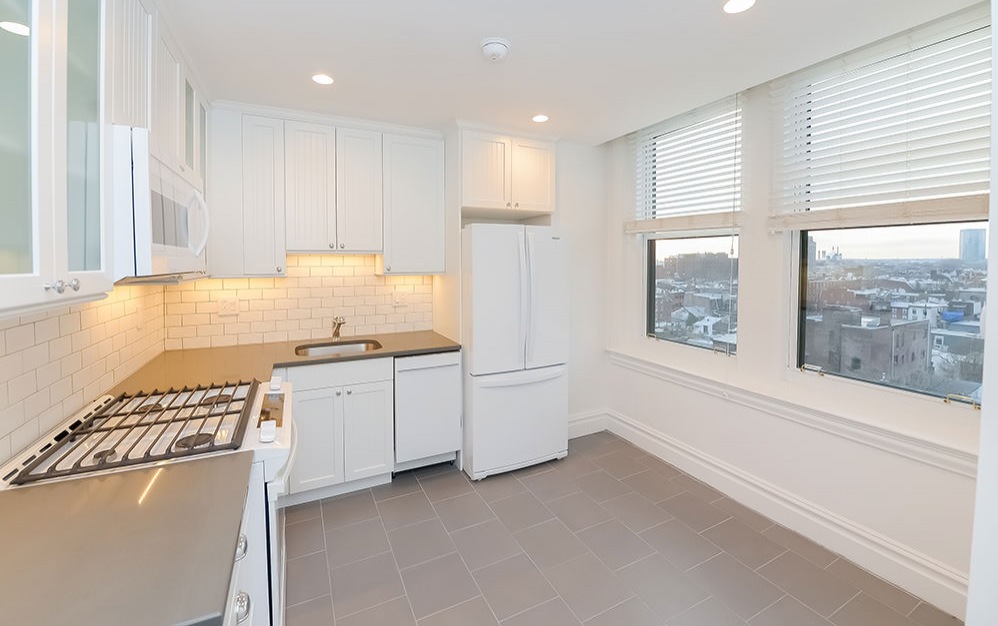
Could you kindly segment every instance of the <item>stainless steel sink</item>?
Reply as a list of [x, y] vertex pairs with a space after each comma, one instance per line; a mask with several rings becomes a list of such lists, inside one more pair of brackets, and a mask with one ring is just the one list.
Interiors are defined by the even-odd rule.
[[316, 357], [331, 357], [352, 355], [377, 350], [383, 347], [381, 343], [375, 340], [349, 340], [345, 341], [325, 342], [321, 343], [300, 345], [295, 348], [295, 354], [299, 356]]

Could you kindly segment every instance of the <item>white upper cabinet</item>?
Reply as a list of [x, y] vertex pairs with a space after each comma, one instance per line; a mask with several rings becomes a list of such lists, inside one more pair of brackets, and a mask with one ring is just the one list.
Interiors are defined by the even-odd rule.
[[153, 116], [150, 137], [150, 151], [164, 162], [176, 169], [179, 164], [180, 150], [180, 114], [182, 69], [180, 61], [162, 30], [156, 39], [154, 73], [153, 104]]
[[285, 154], [283, 121], [277, 119], [245, 115], [242, 122], [242, 137], [243, 153], [242, 164], [243, 232], [244, 236], [243, 273], [250, 276], [282, 274], [285, 270], [285, 217], [284, 160]]
[[28, 0], [14, 0], [0, 4], [0, 20], [24, 24], [31, 32], [25, 36], [4, 32], [0, 40], [0, 56], [13, 68], [0, 95], [0, 132], [8, 149], [0, 151], [0, 184], [5, 192], [4, 224], [0, 231], [0, 312], [9, 314], [46, 306], [91, 299], [111, 289], [106, 241], [108, 226], [102, 202], [105, 180], [102, 170], [103, 108], [106, 96], [102, 75], [102, 39], [104, 35], [101, 0], [32, 2]]
[[512, 157], [512, 194], [513, 210], [520, 211], [550, 213], [555, 210], [555, 147], [553, 143], [513, 137], [511, 141]]
[[287, 250], [302, 252], [332, 252], [336, 247], [336, 206], [335, 202], [336, 176], [335, 128], [331, 126], [293, 121], [285, 121], [285, 193]]
[[336, 249], [340, 252], [382, 252], [383, 209], [382, 186], [382, 134], [374, 131], [337, 128], [336, 134]]
[[285, 120], [286, 149], [287, 250], [301, 252], [380, 252], [382, 247], [382, 135], [378, 132], [338, 128], [328, 125]]
[[212, 150], [210, 154], [207, 174], [211, 183], [208, 187], [207, 201], [215, 227], [210, 230], [208, 249], [208, 272], [214, 276], [279, 276], [285, 274], [285, 145], [283, 120], [265, 117], [245, 115], [238, 111], [213, 108], [209, 128]]
[[553, 213], [555, 209], [555, 143], [466, 130], [462, 133], [461, 152], [462, 207], [486, 210], [486, 215], [527, 217]]
[[511, 143], [508, 137], [485, 133], [469, 131], [464, 131], [462, 135], [462, 206], [490, 209], [503, 209], [512, 208], [511, 193], [512, 180]]
[[161, 21], [156, 22], [152, 90], [152, 124], [150, 130], [150, 151], [200, 191], [204, 191], [204, 179], [206, 147], [206, 113], [203, 98], [190, 70], [185, 64], [177, 46], [173, 43]]
[[150, 67], [153, 15], [140, 0], [109, 0], [107, 7], [111, 32], [108, 40], [108, 68], [111, 96], [110, 100], [109, 121], [114, 124], [148, 128], [150, 124], [149, 116], [150, 102]]
[[444, 146], [442, 140], [385, 134], [384, 139], [384, 254], [376, 261], [376, 272], [386, 274], [430, 274], [444, 272]]

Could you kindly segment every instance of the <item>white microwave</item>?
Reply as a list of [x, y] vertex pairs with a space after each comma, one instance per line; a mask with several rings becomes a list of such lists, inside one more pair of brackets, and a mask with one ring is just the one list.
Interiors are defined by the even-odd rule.
[[208, 210], [202, 194], [178, 173], [149, 152], [149, 130], [142, 128], [114, 125], [113, 130], [113, 262], [115, 282], [169, 283], [206, 276], [206, 247], [210, 224]]

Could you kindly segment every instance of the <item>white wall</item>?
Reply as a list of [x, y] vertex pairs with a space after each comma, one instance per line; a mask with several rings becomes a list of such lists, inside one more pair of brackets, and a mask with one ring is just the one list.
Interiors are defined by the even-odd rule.
[[[990, 626], [998, 613], [998, 552], [998, 480], [998, 402], [993, 401], [998, 385], [998, 341], [985, 342], [984, 386], [981, 422], [974, 530], [970, 571], [971, 576], [966, 618], [966, 626]], [[990, 335], [995, 338], [998, 327], [998, 307], [993, 304], [984, 312], [982, 332], [990, 328]], [[998, 136], [992, 131], [991, 156], [992, 177], [998, 170]], [[992, 230], [988, 253], [989, 264], [998, 258], [998, 241]], [[987, 287], [989, 293], [998, 293], [998, 271], [989, 273]], [[990, 200], [990, 224], [998, 220], [998, 201], [992, 193]], [[998, 94], [992, 90], [992, 129], [998, 121]], [[992, 84], [998, 67], [998, 52], [992, 47]], [[991, 0], [992, 16], [998, 9], [998, 0]]]
[[569, 414], [576, 420], [600, 412], [605, 405], [603, 372], [605, 360], [605, 328], [602, 308], [605, 284], [604, 223], [606, 196], [606, 148], [559, 142], [557, 150], [557, 211], [553, 224], [567, 230], [570, 242], [571, 338], [569, 369]]
[[[743, 213], [740, 246], [738, 356], [730, 357], [644, 337], [644, 240], [623, 234], [624, 224], [632, 219], [634, 171], [625, 139], [609, 146], [609, 202], [606, 224], [606, 324], [609, 361], [606, 371], [607, 424], [616, 431], [752, 507], [956, 615], [964, 614], [975, 484], [978, 414], [971, 407], [843, 379], [802, 373], [794, 368], [794, 262], [790, 234], [769, 232], [767, 226], [770, 171], [773, 155], [768, 129], [744, 125]], [[751, 91], [743, 102], [744, 116], [768, 114], [768, 92], [762, 89]]]

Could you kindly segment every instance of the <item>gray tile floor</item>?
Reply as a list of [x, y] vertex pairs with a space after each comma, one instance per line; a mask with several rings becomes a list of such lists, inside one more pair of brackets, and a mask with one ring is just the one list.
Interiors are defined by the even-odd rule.
[[388, 485], [287, 510], [287, 626], [479, 626], [555, 626], [584, 624], [594, 626], [950, 626], [962, 623], [793, 532], [782, 527], [619, 438], [604, 432], [571, 440], [568, 458], [473, 483], [449, 464], [401, 474]]

